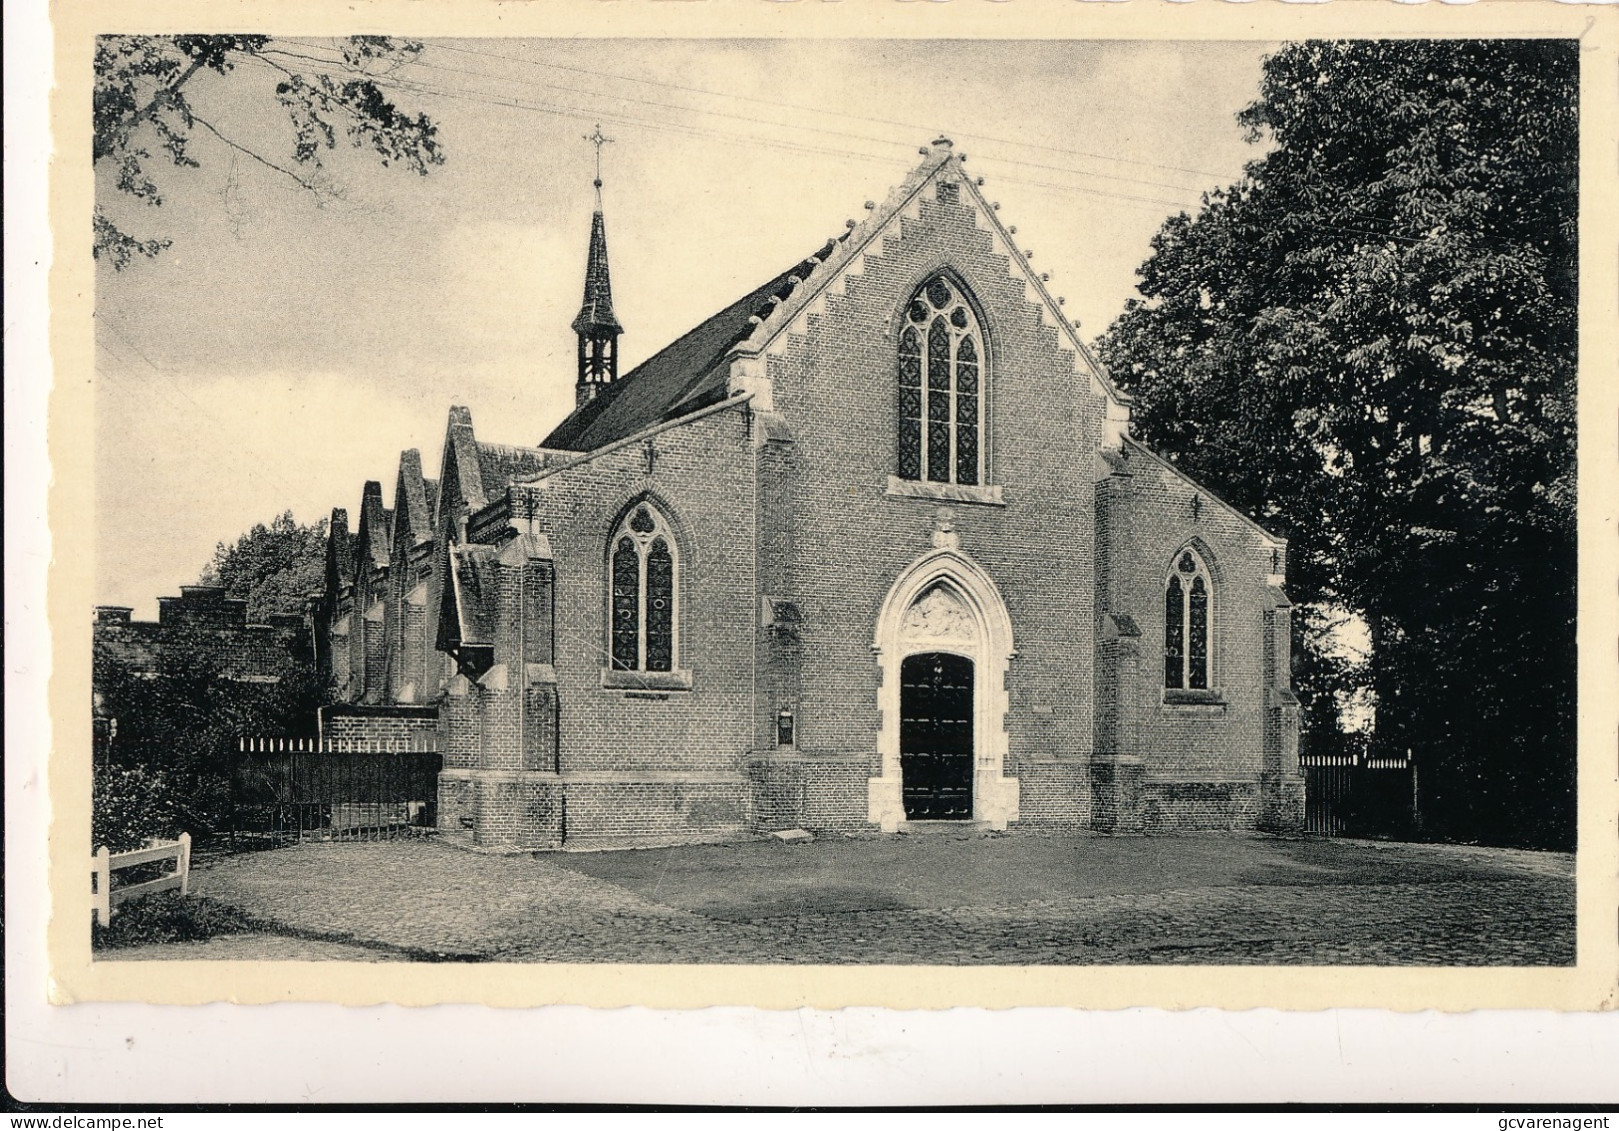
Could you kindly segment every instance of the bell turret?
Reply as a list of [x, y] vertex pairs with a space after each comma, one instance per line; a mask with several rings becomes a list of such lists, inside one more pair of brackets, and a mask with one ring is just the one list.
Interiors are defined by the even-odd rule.
[[586, 138], [597, 146], [596, 205], [592, 220], [582, 306], [571, 326], [578, 338], [578, 368], [575, 400], [581, 404], [599, 395], [617, 376], [617, 340], [623, 329], [613, 310], [601, 194], [600, 147], [611, 140], [602, 136], [599, 125], [594, 135]]

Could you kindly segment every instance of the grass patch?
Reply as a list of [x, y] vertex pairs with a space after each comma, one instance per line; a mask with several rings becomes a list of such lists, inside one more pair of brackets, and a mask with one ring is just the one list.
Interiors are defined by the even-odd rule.
[[116, 907], [107, 927], [92, 922], [92, 946], [94, 950], [120, 949], [158, 943], [200, 941], [223, 935], [246, 933], [263, 929], [253, 917], [234, 907], [200, 895], [181, 896], [176, 890], [153, 894]]

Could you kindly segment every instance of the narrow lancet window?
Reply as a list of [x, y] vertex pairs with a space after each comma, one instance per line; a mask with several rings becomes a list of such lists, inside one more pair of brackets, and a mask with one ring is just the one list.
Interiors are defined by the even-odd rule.
[[612, 561], [612, 667], [619, 670], [634, 670], [639, 668], [639, 649], [640, 627], [639, 604], [640, 562], [634, 541], [627, 536], [618, 540]]
[[1212, 584], [1206, 565], [1196, 552], [1188, 547], [1178, 555], [1165, 582], [1165, 688], [1173, 690], [1208, 690], [1211, 685], [1210, 644], [1211, 626]]
[[984, 479], [984, 446], [982, 437], [984, 378], [981, 333], [972, 308], [957, 286], [942, 275], [926, 281], [907, 305], [898, 351], [898, 416], [897, 475], [903, 479], [970, 485], [980, 485]]
[[610, 636], [611, 665], [614, 670], [667, 672], [674, 670], [676, 649], [678, 573], [674, 541], [664, 518], [648, 504], [639, 504], [615, 531], [610, 564], [611, 619]]
[[1185, 651], [1184, 646], [1184, 593], [1179, 578], [1171, 575], [1166, 588], [1165, 605], [1165, 687], [1172, 689], [1184, 688]]

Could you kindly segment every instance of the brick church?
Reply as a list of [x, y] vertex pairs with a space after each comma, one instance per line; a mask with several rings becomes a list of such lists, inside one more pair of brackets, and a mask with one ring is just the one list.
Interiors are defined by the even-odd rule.
[[317, 651], [354, 723], [435, 729], [444, 764], [438, 787], [438, 828], [492, 851], [722, 841], [778, 829], [887, 833], [932, 820], [1122, 832], [1300, 827], [1302, 813], [1283, 542], [1130, 438], [1130, 409], [947, 140], [936, 140], [912, 174], [858, 223], [623, 374], [598, 183], [577, 333], [577, 407], [538, 447], [481, 441], [467, 408], [452, 406], [436, 479], [413, 450], [403, 453], [390, 507], [378, 482], [366, 484], [355, 530], [334, 510], [325, 588], [316, 612]]

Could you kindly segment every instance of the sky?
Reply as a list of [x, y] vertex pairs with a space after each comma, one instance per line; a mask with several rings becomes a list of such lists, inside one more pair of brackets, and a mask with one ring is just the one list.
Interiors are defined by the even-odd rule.
[[[342, 505], [355, 517], [365, 480], [380, 480], [390, 504], [400, 450], [420, 448], [428, 475], [436, 475], [448, 406], [468, 405], [480, 440], [536, 445], [573, 405], [574, 339], [568, 326], [580, 302], [593, 193], [595, 124], [614, 140], [602, 149], [603, 200], [624, 371], [822, 244], [903, 179], [934, 135], [949, 135], [1034, 260], [1091, 341], [1124, 309], [1155, 230], [1258, 157], [1234, 117], [1256, 94], [1266, 44], [1204, 42], [505, 40], [436, 40], [386, 79], [401, 108], [433, 117], [446, 160], [426, 176], [381, 164], [344, 144], [323, 157], [318, 196], [203, 130], [194, 130], [195, 169], [149, 164], [165, 196], [158, 209], [121, 197], [98, 169], [98, 198], [131, 233], [173, 240], [161, 256], [97, 274], [97, 600], [154, 617], [157, 598], [195, 581], [217, 544], [288, 509], [308, 523]], [[292, 130], [272, 97], [277, 71], [250, 59], [226, 77], [202, 71], [187, 90], [197, 114], [245, 150], [291, 165]], [[331, 40], [283, 39], [284, 63], [310, 69], [333, 53]]]

